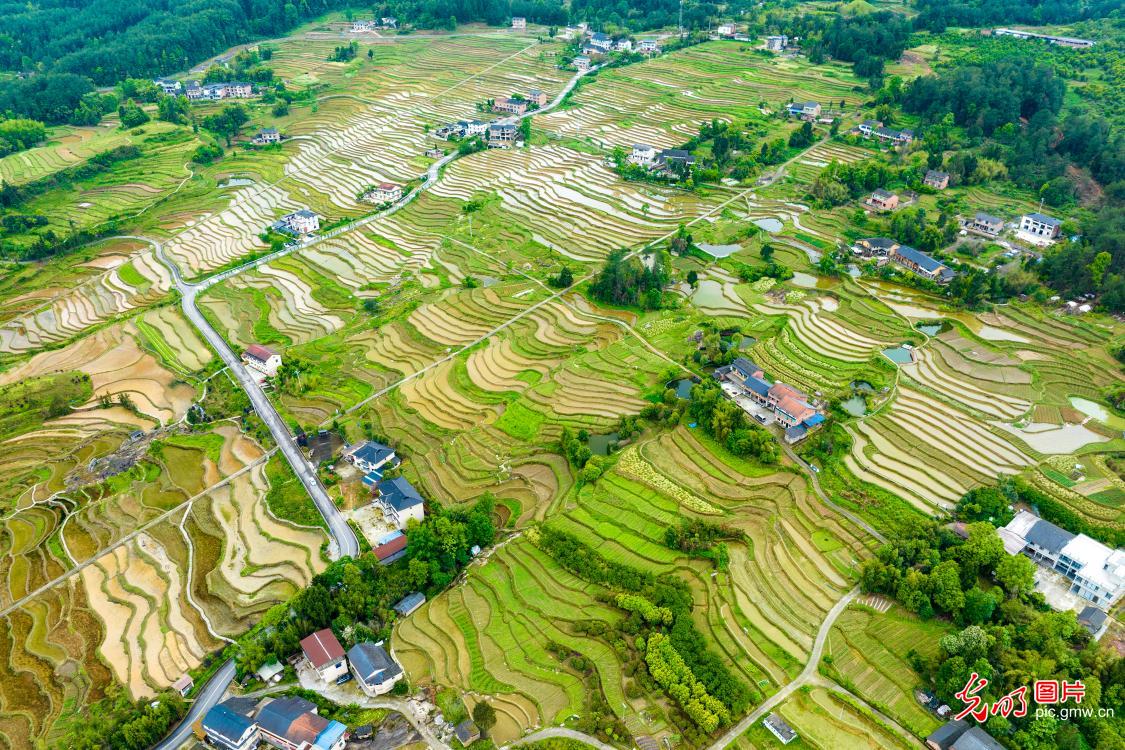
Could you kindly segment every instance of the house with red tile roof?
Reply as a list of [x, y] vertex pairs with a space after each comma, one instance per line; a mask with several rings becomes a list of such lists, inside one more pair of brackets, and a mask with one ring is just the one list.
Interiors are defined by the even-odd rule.
[[326, 628], [310, 635], [299, 642], [305, 657], [321, 679], [327, 682], [332, 682], [348, 672], [344, 650], [330, 628]]

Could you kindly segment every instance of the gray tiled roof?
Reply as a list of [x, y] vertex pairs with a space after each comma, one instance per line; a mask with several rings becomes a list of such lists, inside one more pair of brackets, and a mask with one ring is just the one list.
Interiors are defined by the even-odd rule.
[[1047, 521], [1039, 520], [1034, 523], [1025, 536], [1026, 541], [1057, 555], [1069, 541], [1073, 539], [1075, 535]]

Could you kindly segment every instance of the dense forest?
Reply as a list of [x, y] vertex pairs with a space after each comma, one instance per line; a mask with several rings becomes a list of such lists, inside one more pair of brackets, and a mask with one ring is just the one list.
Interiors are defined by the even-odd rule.
[[1038, 25], [1070, 23], [1081, 20], [1106, 16], [1112, 11], [1121, 7], [1119, 0], [1049, 0], [1042, 2], [1035, 0], [916, 0], [915, 4], [920, 13], [915, 20], [916, 28], [939, 32], [950, 26], [976, 27], [996, 24], [1013, 25], [1017, 24]]
[[836, 59], [854, 63], [855, 74], [864, 78], [879, 80], [882, 76], [885, 61], [897, 59], [906, 47], [912, 30], [911, 22], [901, 14], [884, 11], [850, 17], [839, 15], [809, 14], [791, 17], [780, 26], [789, 36], [801, 38], [811, 63], [822, 63], [826, 54]]

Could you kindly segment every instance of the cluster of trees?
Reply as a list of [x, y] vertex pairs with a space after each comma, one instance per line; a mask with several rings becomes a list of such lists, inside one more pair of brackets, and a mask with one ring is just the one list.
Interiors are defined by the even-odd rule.
[[98, 93], [89, 79], [83, 76], [71, 73], [45, 73], [21, 78], [10, 78], [0, 81], [0, 112], [6, 112], [18, 117], [33, 119], [51, 125], [67, 123], [78, 125], [93, 125], [118, 105], [117, 97], [111, 93]]
[[447, 509], [433, 504], [422, 524], [411, 523], [406, 530], [408, 544], [406, 558], [384, 567], [371, 553], [356, 559], [346, 558], [334, 563], [288, 602], [270, 609], [256, 628], [240, 639], [237, 663], [239, 675], [244, 675], [275, 659], [283, 661], [299, 649], [299, 640], [311, 632], [329, 626], [347, 646], [366, 640], [380, 640], [388, 637], [395, 616], [391, 606], [412, 591], [433, 593], [446, 587], [471, 557], [470, 550], [475, 545], [484, 548], [493, 543], [495, 532], [492, 517], [494, 498], [486, 495], [468, 509]]
[[[922, 522], [884, 546], [861, 568], [863, 590], [888, 595], [924, 618], [945, 615], [963, 628], [942, 638], [938, 654], [931, 660], [910, 652], [911, 663], [942, 701], [955, 707], [963, 704], [954, 695], [966, 685], [973, 671], [990, 682], [981, 695], [989, 703], [1037, 679], [1082, 680], [1086, 689], [1082, 707], [1095, 709], [1090, 716], [1068, 722], [1030, 712], [1026, 718], [994, 716], [986, 720], [986, 730], [1017, 750], [1045, 748], [1121, 747], [1124, 741], [1115, 722], [1097, 716], [1099, 706], [1121, 712], [1125, 707], [1125, 663], [1114, 651], [1099, 648], [1077, 622], [1073, 612], [1053, 612], [1040, 594], [1033, 593], [1035, 565], [1023, 555], [1008, 555], [991, 522], [969, 523], [967, 540], [932, 522]], [[980, 497], [965, 501], [965, 506], [980, 504]]]
[[886, 224], [886, 236], [895, 238], [899, 242], [927, 252], [935, 252], [952, 243], [957, 236], [959, 225], [955, 215], [942, 210], [932, 222], [925, 208], [919, 207], [892, 212]]
[[665, 532], [665, 545], [694, 556], [713, 560], [719, 570], [725, 570], [729, 563], [728, 541], [744, 541], [745, 533], [732, 526], [702, 519], [681, 519], [679, 526], [669, 526]]
[[202, 127], [224, 138], [229, 148], [234, 137], [238, 135], [242, 126], [250, 119], [246, 109], [240, 104], [228, 104], [218, 113], [204, 117], [201, 122]]
[[168, 690], [155, 697], [145, 697], [135, 700], [130, 698], [126, 689], [112, 684], [107, 689], [107, 696], [95, 704], [95, 710], [88, 711], [82, 721], [69, 722], [63, 746], [75, 750], [103, 750], [107, 748], [119, 748], [123, 750], [145, 750], [156, 744], [186, 714], [187, 704], [177, 691]]
[[603, 267], [591, 282], [590, 295], [597, 301], [615, 306], [640, 307], [651, 310], [660, 309], [663, 304], [663, 288], [669, 281], [661, 253], [654, 251], [650, 256], [651, 264], [642, 263], [636, 256], [630, 256], [626, 249], [617, 249], [609, 254]]
[[810, 194], [819, 206], [830, 207], [844, 204], [878, 188], [886, 186], [902, 178], [901, 170], [872, 159], [846, 164], [834, 161], [817, 175], [809, 190]]
[[578, 478], [580, 482], [587, 483], [595, 482], [602, 474], [606, 467], [605, 457], [594, 455], [588, 446], [589, 436], [588, 432], [583, 429], [575, 433], [568, 427], [563, 426], [560, 441], [560, 451], [567, 459], [568, 463], [578, 471]]
[[353, 59], [357, 56], [359, 47], [357, 42], [353, 41], [346, 45], [336, 46], [327, 59], [334, 62], [347, 62]]
[[1035, 0], [916, 0], [915, 4], [920, 13], [913, 22], [916, 28], [941, 33], [948, 27], [974, 27], [995, 24], [1025, 24], [1034, 26], [1071, 23], [1079, 20], [1102, 17], [1121, 7], [1116, 0], [1053, 0], [1046, 2]]
[[1024, 481], [1008, 478], [993, 487], [977, 488], [964, 495], [957, 504], [955, 513], [958, 518], [967, 521], [988, 521], [997, 526], [1005, 525], [1013, 515], [1007, 506], [1021, 503], [1030, 506], [1040, 517], [1076, 534], [1085, 534], [1115, 548], [1125, 546], [1125, 531], [1112, 526], [1092, 524], [1068, 506]]
[[[689, 713], [686, 704], [679, 703], [694, 725], [710, 734], [720, 724], [708, 718], [708, 714], [722, 720], [742, 713], [760, 696], [728, 670], [719, 656], [708, 649], [705, 638], [694, 626], [691, 616], [693, 603], [690, 590], [683, 581], [673, 576], [661, 576], [610, 560], [571, 534], [544, 525], [532, 530], [528, 538], [564, 568], [584, 580], [613, 591], [607, 600], [616, 604], [618, 594], [635, 594], [647, 601], [643, 606], [633, 599], [622, 600], [631, 605], [631, 615], [622, 626], [624, 633], [652, 638], [657, 635], [668, 646], [660, 646], [663, 658], [659, 660], [660, 667], [650, 667], [651, 676], [671, 694], [671, 685], [684, 683], [688, 672], [698, 686], [695, 693], [709, 695], [715, 700], [704, 705], [708, 712]], [[651, 609], [654, 613], [666, 608], [672, 616], [669, 623], [661, 612], [659, 618], [643, 616]], [[663, 670], [664, 666], [675, 667], [677, 679], [659, 680], [669, 676]], [[588, 629], [588, 635], [598, 635], [602, 627]], [[683, 662], [680, 668], [672, 653]], [[647, 658], [647, 641], [642, 644]]]
[[820, 64], [827, 54], [836, 59], [853, 63], [856, 75], [879, 82], [883, 75], [885, 61], [897, 59], [906, 48], [913, 28], [905, 14], [881, 11], [850, 16], [838, 14], [802, 14], [783, 21], [784, 33], [801, 38], [811, 63]]
[[718, 700], [707, 693], [706, 686], [701, 683], [664, 633], [652, 632], [646, 640], [639, 638], [639, 643], [645, 646], [645, 663], [654, 680], [661, 685], [695, 724], [708, 734], [712, 733], [720, 726], [728, 724], [731, 718], [730, 711]]
[[1108, 202], [1085, 227], [1085, 232], [1080, 241], [1063, 243], [1047, 255], [1037, 268], [1041, 277], [1048, 286], [1068, 295], [1095, 293], [1100, 294], [1099, 303], [1107, 309], [1116, 312], [1125, 312], [1125, 204], [1125, 182], [1119, 181], [1106, 190]]
[[25, 118], [13, 118], [0, 121], [0, 157], [35, 146], [45, 138], [45, 124], [39, 121]]
[[687, 412], [704, 431], [735, 455], [754, 458], [763, 463], [775, 463], [778, 459], [777, 443], [766, 429], [751, 422], [739, 406], [725, 396], [716, 380], [708, 378], [693, 386], [691, 402]]

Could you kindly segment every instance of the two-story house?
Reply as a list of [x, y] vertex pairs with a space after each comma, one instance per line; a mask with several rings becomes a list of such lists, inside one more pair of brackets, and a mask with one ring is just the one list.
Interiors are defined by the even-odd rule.
[[375, 697], [387, 693], [403, 677], [403, 670], [391, 657], [381, 643], [361, 642], [352, 647], [347, 654], [351, 670], [359, 686], [368, 696]]
[[315, 632], [300, 641], [300, 646], [305, 657], [321, 679], [326, 682], [333, 682], [348, 672], [344, 650], [330, 628], [326, 628]]

